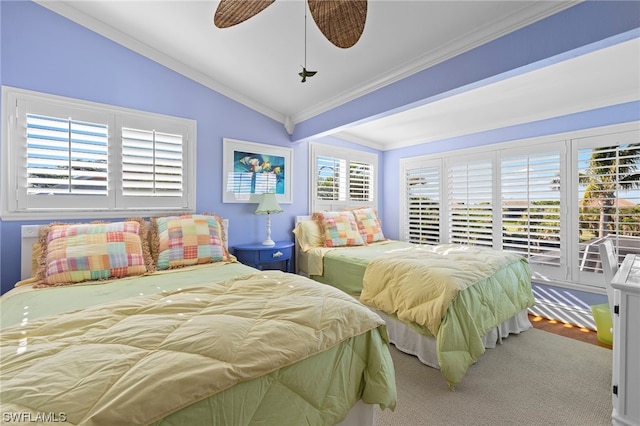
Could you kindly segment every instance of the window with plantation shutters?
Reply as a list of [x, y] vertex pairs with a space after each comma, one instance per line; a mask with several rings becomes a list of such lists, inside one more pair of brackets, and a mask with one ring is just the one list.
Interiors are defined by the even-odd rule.
[[311, 189], [312, 195], [310, 205], [311, 211], [336, 210], [353, 207], [370, 206], [377, 207], [375, 175], [377, 166], [377, 154], [368, 153], [313, 143], [310, 146], [312, 166], [312, 176]]
[[530, 264], [559, 268], [561, 264], [561, 210], [560, 151], [555, 151], [515, 155], [505, 152], [501, 161], [501, 187], [502, 249], [523, 255], [529, 259]]
[[3, 87], [3, 125], [7, 125], [2, 154], [2, 189], [5, 196], [2, 201], [2, 217], [12, 219], [35, 219], [100, 218], [155, 215], [165, 212], [193, 211], [195, 206], [195, 121], [132, 110], [18, 89]]
[[441, 166], [439, 161], [432, 165], [427, 164], [422, 166], [418, 165], [414, 167], [409, 166], [404, 172], [404, 182], [406, 202], [404, 228], [404, 240], [419, 244], [438, 244], [442, 241], [440, 237], [441, 193]]
[[550, 284], [587, 290], [605, 288], [598, 246], [605, 239], [613, 240], [620, 262], [629, 252], [640, 255], [640, 123], [628, 123], [609, 127], [511, 142], [457, 152], [428, 155], [400, 160], [401, 176], [401, 227], [404, 240], [419, 243], [459, 243], [491, 246], [522, 255], [530, 264], [534, 279]]
[[448, 221], [448, 242], [493, 247], [493, 166], [491, 160], [481, 160], [479, 161], [454, 161], [447, 167], [447, 171]]

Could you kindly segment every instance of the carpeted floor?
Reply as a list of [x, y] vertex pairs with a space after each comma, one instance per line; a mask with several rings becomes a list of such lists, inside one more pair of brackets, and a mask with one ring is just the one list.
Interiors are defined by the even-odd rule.
[[567, 425], [594, 426], [611, 424], [611, 372], [612, 350], [535, 329], [531, 329], [519, 335], [512, 335], [494, 349], [490, 349], [470, 368], [455, 392], [451, 392], [439, 371], [422, 364], [415, 357], [401, 353], [392, 346], [392, 354], [396, 370], [396, 380], [398, 392], [398, 402], [395, 412], [377, 410], [376, 425], [403, 426], [432, 425], [520, 425], [524, 426]]

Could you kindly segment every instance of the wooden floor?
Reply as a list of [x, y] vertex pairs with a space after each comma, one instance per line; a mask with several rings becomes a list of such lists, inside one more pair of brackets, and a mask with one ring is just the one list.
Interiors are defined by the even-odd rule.
[[560, 322], [537, 316], [529, 315], [529, 318], [534, 327], [534, 328], [560, 335], [611, 349], [611, 346], [600, 342], [597, 339], [597, 335], [595, 331], [585, 328], [581, 328], [577, 326]]

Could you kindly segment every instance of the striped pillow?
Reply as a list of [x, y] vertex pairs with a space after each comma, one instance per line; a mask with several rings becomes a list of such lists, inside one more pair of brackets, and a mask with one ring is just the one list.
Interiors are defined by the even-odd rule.
[[195, 214], [191, 215], [171, 216], [151, 218], [153, 239], [152, 252], [156, 267], [159, 270], [184, 267], [199, 264], [228, 260], [227, 253], [223, 242], [224, 238], [222, 222], [218, 216], [205, 214]]
[[364, 242], [361, 235], [358, 230], [353, 214], [349, 211], [341, 212], [316, 212], [313, 216], [318, 223], [322, 231], [322, 235], [325, 247], [362, 246]]
[[122, 222], [79, 224], [52, 224], [41, 229], [41, 239], [42, 251], [39, 261], [40, 267], [38, 271], [39, 286], [53, 286], [66, 285], [86, 281], [110, 279], [144, 274], [153, 269], [146, 237], [146, 227], [144, 221], [131, 219]]

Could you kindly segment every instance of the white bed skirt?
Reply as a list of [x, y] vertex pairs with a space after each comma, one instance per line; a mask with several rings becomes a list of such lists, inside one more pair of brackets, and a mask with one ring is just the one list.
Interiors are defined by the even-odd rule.
[[376, 404], [366, 404], [360, 399], [352, 408], [349, 412], [346, 418], [335, 426], [373, 426], [375, 423], [375, 412]]
[[[390, 342], [394, 344], [398, 350], [415, 356], [424, 364], [439, 369], [436, 347], [436, 338], [420, 334], [411, 329], [410, 327], [395, 318], [375, 309], [370, 308], [384, 319], [387, 325]], [[523, 309], [520, 313], [509, 319], [493, 329], [483, 337], [483, 341], [485, 348], [493, 348], [511, 333], [516, 334], [532, 328], [528, 315], [527, 309]]]

